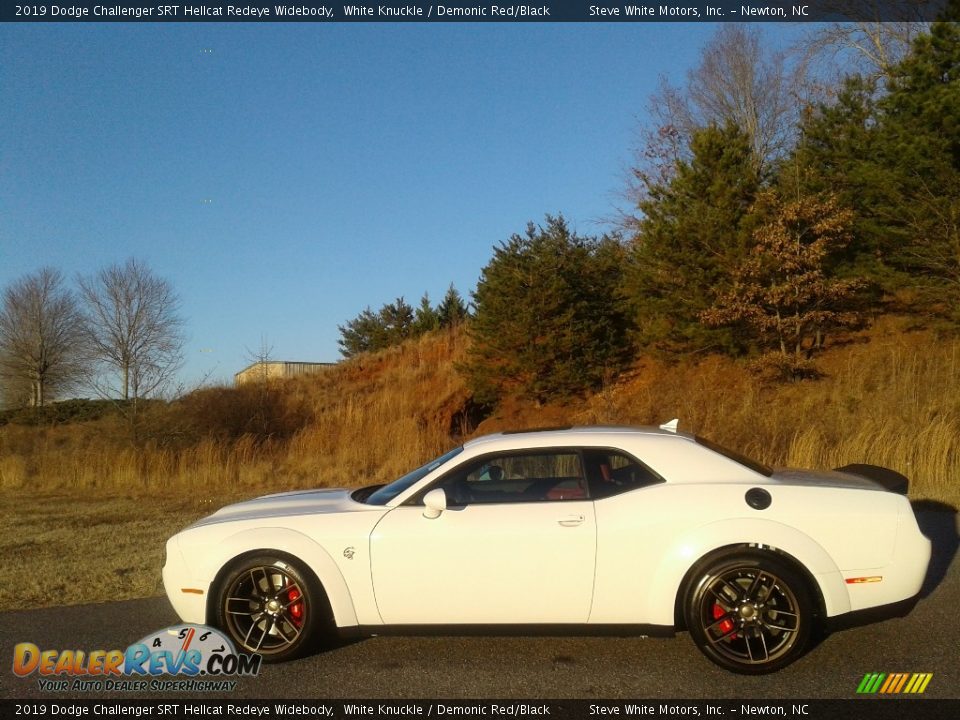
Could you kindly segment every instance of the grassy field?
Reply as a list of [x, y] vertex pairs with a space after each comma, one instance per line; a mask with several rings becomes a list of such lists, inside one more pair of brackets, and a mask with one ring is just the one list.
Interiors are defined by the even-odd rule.
[[174, 531], [232, 500], [291, 489], [330, 486], [357, 486], [391, 479], [472, 435], [503, 429], [563, 424], [656, 424], [677, 416], [682, 430], [697, 432], [771, 465], [827, 469], [854, 462], [883, 465], [908, 475], [913, 499], [932, 499], [960, 508], [960, 340], [917, 327], [907, 318], [884, 318], [869, 331], [837, 341], [820, 360], [822, 379], [781, 385], [762, 385], [734, 360], [718, 357], [667, 362], [644, 360], [630, 374], [591, 396], [549, 406], [511, 400], [474, 427], [468, 392], [455, 369], [467, 345], [463, 335], [443, 333], [339, 365], [328, 372], [260, 389], [210, 389], [145, 416], [134, 443], [122, 415], [60, 424], [0, 426], [0, 591], [0, 610], [140, 597], [159, 593], [163, 544]]
[[0, 611], [144, 597], [162, 593], [160, 573], [166, 539], [188, 523], [212, 511], [210, 503], [152, 497], [117, 497], [86, 493], [39, 493], [26, 498], [21, 493], [0, 492], [0, 575], [5, 579], [0, 585]]

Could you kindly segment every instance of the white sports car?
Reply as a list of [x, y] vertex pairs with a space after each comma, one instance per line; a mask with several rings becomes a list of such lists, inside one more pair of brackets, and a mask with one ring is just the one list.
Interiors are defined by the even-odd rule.
[[303, 654], [330, 629], [344, 635], [435, 632], [649, 634], [685, 627], [708, 659], [731, 671], [754, 674], [778, 670], [799, 657], [816, 632], [842, 616], [850, 619], [871, 608], [902, 609], [920, 592], [932, 548], [917, 526], [902, 476], [870, 466], [849, 466], [841, 472], [774, 471], [676, 429], [676, 421], [658, 428], [589, 427], [501, 433], [472, 440], [387, 485], [353, 490], [314, 490], [270, 495], [224, 508], [175, 535], [167, 543], [163, 580], [171, 603], [184, 622], [214, 625], [229, 634], [241, 650], [263, 654], [265, 660], [285, 660]]

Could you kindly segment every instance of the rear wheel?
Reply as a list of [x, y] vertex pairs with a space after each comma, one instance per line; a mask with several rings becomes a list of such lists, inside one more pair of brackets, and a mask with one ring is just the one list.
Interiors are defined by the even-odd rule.
[[230, 570], [222, 583], [217, 608], [217, 625], [226, 631], [241, 652], [259, 653], [267, 662], [278, 662], [298, 657], [308, 651], [326, 619], [326, 599], [310, 575], [295, 563], [273, 556], [264, 555], [243, 560]]
[[710, 561], [694, 575], [685, 606], [685, 620], [692, 637], [702, 652], [716, 664], [734, 672], [746, 674], [763, 674], [781, 669], [802, 655], [810, 640], [814, 621], [814, 603], [806, 580], [791, 565], [772, 554], [761, 552], [736, 552]]

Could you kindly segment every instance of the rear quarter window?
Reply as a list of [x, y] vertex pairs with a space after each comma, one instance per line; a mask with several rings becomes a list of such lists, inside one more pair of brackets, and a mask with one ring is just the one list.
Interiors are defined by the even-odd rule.
[[729, 449], [700, 436], [695, 436], [694, 439], [697, 443], [725, 457], [730, 460], [746, 467], [751, 470], [764, 476], [769, 477], [773, 475], [773, 470], [760, 462], [752, 459], [737, 452]]

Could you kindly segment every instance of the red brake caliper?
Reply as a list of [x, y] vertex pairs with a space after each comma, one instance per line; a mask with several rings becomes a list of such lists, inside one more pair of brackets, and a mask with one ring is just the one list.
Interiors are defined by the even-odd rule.
[[[725, 635], [734, 629], [734, 623], [729, 619], [721, 621], [718, 626], [722, 635]], [[712, 609], [713, 618], [717, 620], [727, 614], [727, 611], [722, 608], [719, 604], [715, 602]], [[732, 634], [729, 639], [735, 639], [738, 635]]]
[[294, 623], [298, 626], [302, 624], [303, 616], [303, 602], [293, 602], [301, 599], [301, 594], [298, 589], [292, 588], [287, 593], [287, 599], [292, 603], [289, 607], [290, 615]]

